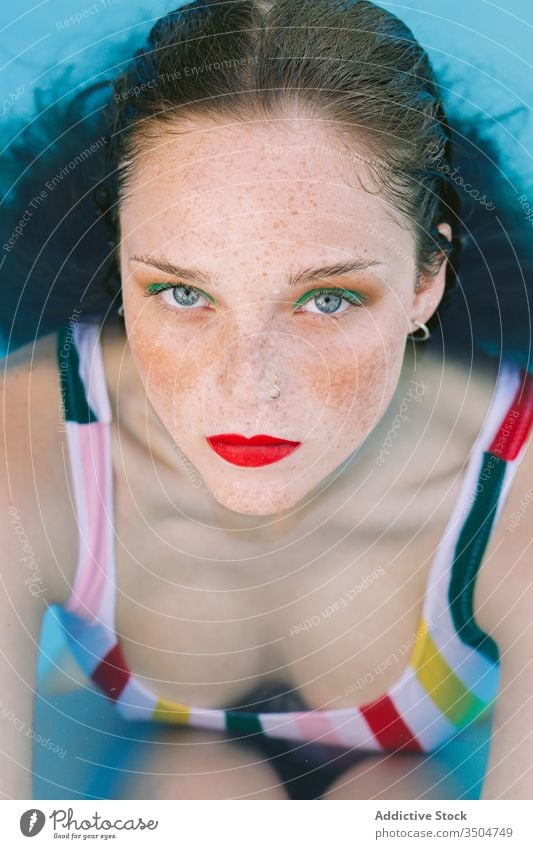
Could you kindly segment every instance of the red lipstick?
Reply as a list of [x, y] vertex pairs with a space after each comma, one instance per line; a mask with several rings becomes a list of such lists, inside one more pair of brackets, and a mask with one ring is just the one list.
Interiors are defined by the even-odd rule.
[[258, 467], [279, 461], [295, 450], [301, 443], [297, 441], [286, 440], [263, 434], [255, 435], [249, 438], [238, 434], [219, 434], [206, 437], [207, 442], [214, 451], [225, 460], [235, 465], [249, 467]]

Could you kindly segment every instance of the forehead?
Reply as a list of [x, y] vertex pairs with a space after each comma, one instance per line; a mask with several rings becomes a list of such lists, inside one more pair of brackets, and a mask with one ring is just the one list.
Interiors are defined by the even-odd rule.
[[136, 160], [121, 205], [122, 238], [142, 242], [142, 250], [149, 251], [175, 244], [191, 258], [206, 249], [206, 239], [213, 252], [268, 242], [285, 257], [288, 244], [304, 248], [312, 246], [374, 254], [389, 243], [409, 253], [412, 235], [380, 193], [372, 177], [370, 153], [361, 145], [345, 141], [315, 121], [279, 120], [222, 125], [211, 122], [179, 123], [158, 130]]

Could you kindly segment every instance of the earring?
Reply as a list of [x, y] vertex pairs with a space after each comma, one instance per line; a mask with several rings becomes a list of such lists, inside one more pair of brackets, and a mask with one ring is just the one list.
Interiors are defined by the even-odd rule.
[[407, 338], [408, 338], [415, 342], [421, 342], [425, 341], [430, 338], [430, 332], [427, 326], [423, 323], [417, 320], [412, 321], [419, 329], [423, 331], [423, 336], [415, 336], [409, 333]]
[[117, 314], [121, 317], [124, 317], [124, 309], [123, 304], [120, 304], [120, 305], [117, 310]]

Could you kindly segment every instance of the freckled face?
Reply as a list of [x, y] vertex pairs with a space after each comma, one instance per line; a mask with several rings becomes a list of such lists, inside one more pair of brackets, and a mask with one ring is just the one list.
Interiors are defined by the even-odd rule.
[[[348, 161], [335, 137], [315, 126], [274, 122], [227, 129], [205, 122], [193, 134], [161, 133], [137, 164], [121, 206], [121, 265], [126, 329], [131, 353], [150, 402], [172, 439], [196, 468], [219, 503], [241, 514], [271, 515], [294, 506], [350, 456], [379, 422], [397, 386], [414, 302], [414, 239], [408, 230], [401, 227], [380, 195], [362, 189], [358, 162]], [[302, 444], [279, 461], [256, 467], [236, 466], [213, 451], [205, 437], [220, 434], [265, 434]], [[164, 260], [196, 274], [191, 277], [153, 265]], [[330, 267], [355, 262], [355, 269], [341, 274]], [[302, 271], [329, 267], [330, 271], [304, 277]]]

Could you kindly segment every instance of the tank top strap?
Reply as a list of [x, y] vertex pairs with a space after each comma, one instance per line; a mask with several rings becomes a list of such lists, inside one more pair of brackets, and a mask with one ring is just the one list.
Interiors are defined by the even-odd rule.
[[60, 327], [57, 332], [56, 345], [62, 402], [63, 401], [65, 422], [75, 422], [81, 424], [90, 424], [94, 422], [110, 423], [112, 418], [99, 339], [100, 325], [89, 323], [69, 323]]
[[[112, 417], [99, 338], [100, 326], [94, 323], [70, 323], [61, 327], [57, 333], [57, 355], [60, 385], [78, 531], [78, 558], [71, 593], [63, 607], [63, 615], [68, 622], [71, 634], [75, 634], [78, 629], [92, 626], [94, 631], [94, 646], [87, 640], [90, 655], [99, 656], [114, 644], [115, 578], [112, 461], [110, 426]], [[83, 665], [88, 672], [93, 664], [93, 659], [88, 657]]]
[[482, 441], [478, 460], [476, 484], [471, 493], [471, 501], [467, 515], [456, 543], [448, 593], [448, 598], [454, 625], [462, 641], [468, 645], [478, 649], [495, 662], [498, 658], [498, 649], [493, 639], [482, 631], [474, 621], [473, 612], [473, 593], [477, 574], [491, 534], [501, 513], [519, 464], [524, 454], [533, 419], [533, 376], [513, 365], [502, 379], [504, 386], [496, 408], [499, 414], [495, 433], [487, 433], [489, 443]]
[[424, 603], [424, 619], [430, 633], [442, 653], [450, 655], [450, 661], [458, 661], [456, 650], [458, 644], [478, 650], [491, 664], [498, 661], [498, 648], [493, 639], [478, 627], [473, 617], [473, 595], [476, 578], [491, 534], [499, 517], [517, 469], [524, 452], [533, 421], [533, 376], [512, 362], [503, 362], [500, 367], [492, 400], [482, 427], [470, 453], [458, 498], [436, 553], [429, 576]]

